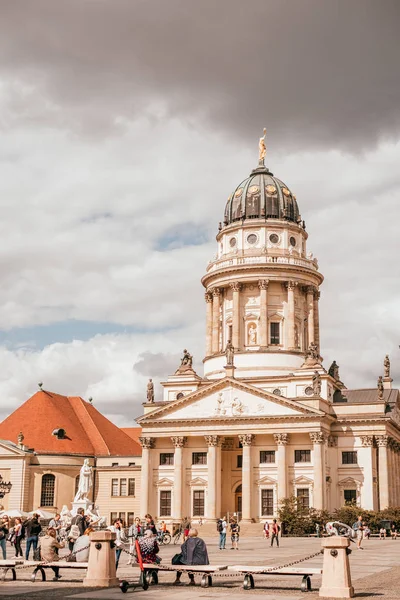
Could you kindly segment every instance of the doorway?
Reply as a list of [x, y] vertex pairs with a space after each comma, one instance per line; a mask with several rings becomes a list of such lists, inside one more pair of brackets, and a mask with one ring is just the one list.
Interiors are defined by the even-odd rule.
[[235, 512], [241, 515], [242, 511], [242, 484], [239, 484], [236, 489], [235, 492]]

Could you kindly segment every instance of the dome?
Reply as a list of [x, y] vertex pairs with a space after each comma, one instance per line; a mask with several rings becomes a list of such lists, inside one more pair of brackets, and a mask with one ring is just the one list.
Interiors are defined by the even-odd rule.
[[251, 172], [250, 176], [239, 184], [228, 200], [225, 208], [224, 221], [225, 226], [233, 222], [248, 219], [260, 218], [269, 219], [282, 219], [294, 222], [300, 222], [301, 218], [295, 197], [284, 183], [273, 175], [265, 166], [260, 166]]

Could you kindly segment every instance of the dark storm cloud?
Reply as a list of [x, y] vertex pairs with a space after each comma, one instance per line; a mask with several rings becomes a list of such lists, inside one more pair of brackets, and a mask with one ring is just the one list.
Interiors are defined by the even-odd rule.
[[[291, 150], [314, 147], [337, 147], [358, 150], [387, 138], [395, 138], [400, 128], [400, 87], [398, 61], [400, 46], [398, 31], [400, 8], [399, 1], [351, 0], [301, 0], [297, 1], [237, 0], [128, 0], [96, 1], [10, 0], [3, 4], [0, 25], [0, 72], [15, 85], [21, 80], [25, 89], [15, 88], [12, 108], [21, 119], [25, 116], [24, 102], [38, 102], [42, 109], [38, 109], [35, 118], [63, 126], [103, 135], [116, 125], [118, 118], [132, 118], [147, 111], [149, 118], [161, 119], [163, 115], [178, 115], [191, 121], [202, 119], [212, 128], [251, 141], [263, 124], [267, 125], [270, 143]], [[53, 102], [53, 107], [45, 106], [44, 100]], [[26, 91], [28, 82], [33, 89]]]

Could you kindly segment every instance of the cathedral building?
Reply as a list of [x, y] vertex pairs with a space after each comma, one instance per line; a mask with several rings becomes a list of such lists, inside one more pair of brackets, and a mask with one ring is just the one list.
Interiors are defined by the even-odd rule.
[[349, 390], [341, 380], [336, 361], [327, 370], [322, 358], [319, 311], [320, 291], [324, 279], [316, 259], [308, 249], [308, 234], [295, 196], [287, 185], [265, 166], [265, 143], [261, 137], [259, 164], [234, 190], [228, 199], [216, 239], [216, 254], [209, 263], [202, 281], [205, 289], [206, 318], [204, 372], [202, 378], [193, 370], [191, 354], [185, 349], [180, 368], [163, 383], [163, 401], [154, 402], [153, 385], [150, 381], [143, 415], [137, 420], [142, 429], [142, 458], [140, 512], [175, 520], [187, 516], [212, 522], [225, 513], [238, 513], [243, 522], [259, 521], [276, 515], [281, 499], [294, 495], [302, 506], [332, 510], [352, 501], [366, 509], [377, 509], [400, 504], [400, 430], [399, 391], [392, 388], [389, 357], [385, 358], [383, 372], [375, 389]]

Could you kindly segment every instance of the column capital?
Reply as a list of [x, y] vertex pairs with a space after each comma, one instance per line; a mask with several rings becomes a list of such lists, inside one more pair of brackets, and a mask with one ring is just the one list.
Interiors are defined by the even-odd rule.
[[306, 292], [308, 294], [313, 295], [316, 290], [315, 286], [309, 285], [310, 286], [305, 286]]
[[390, 437], [387, 435], [378, 435], [380, 436], [375, 436], [375, 439], [379, 447], [387, 447], [389, 444]]
[[337, 447], [338, 443], [338, 439], [337, 436], [331, 435], [329, 435], [328, 438], [328, 447]]
[[151, 437], [139, 437], [139, 441], [143, 449], [149, 449], [154, 448], [155, 442], [155, 438]]
[[237, 292], [241, 290], [242, 288], [242, 284], [239, 282], [230, 282], [229, 285], [234, 292]]
[[206, 443], [208, 447], [213, 447], [218, 446], [219, 442], [219, 436], [215, 435], [207, 435], [205, 436], [204, 436]]
[[216, 287], [212, 289], [211, 292], [213, 296], [217, 297], [221, 296], [222, 291], [221, 288]]
[[372, 435], [361, 435], [360, 437], [362, 446], [365, 447], [372, 447], [374, 443], [374, 436]]
[[212, 303], [213, 294], [209, 291], [208, 290], [205, 294], [205, 299], [206, 303]]
[[325, 440], [325, 436], [324, 436], [323, 432], [311, 432], [313, 433], [309, 433], [310, 438], [314, 445], [315, 444], [324, 444]]
[[320, 297], [320, 292], [319, 290], [315, 288], [313, 293], [314, 295], [314, 299], [315, 301], [319, 301]]
[[244, 446], [251, 446], [253, 443], [255, 439], [255, 435], [251, 434], [240, 434], [242, 435], [238, 435], [239, 440], [243, 447]]
[[269, 281], [268, 279], [258, 280], [258, 286], [260, 290], [266, 290], [268, 289]]
[[289, 443], [290, 439], [290, 437], [288, 433], [276, 433], [278, 434], [274, 434], [274, 439], [276, 444], [279, 445], [286, 445]]
[[174, 436], [170, 438], [175, 448], [180, 448], [184, 447], [187, 441], [187, 437], [183, 436]]
[[290, 280], [286, 282], [285, 285], [288, 290], [289, 291], [293, 291], [298, 284], [298, 283], [292, 280]]

